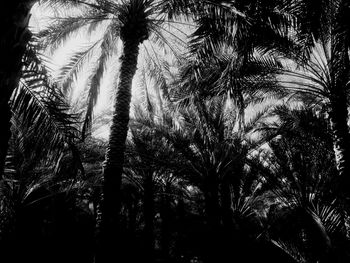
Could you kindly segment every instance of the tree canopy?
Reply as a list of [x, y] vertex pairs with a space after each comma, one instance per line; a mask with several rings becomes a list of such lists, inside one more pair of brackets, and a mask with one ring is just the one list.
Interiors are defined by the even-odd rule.
[[[69, 262], [80, 263], [135, 262], [193, 263], [236, 262], [346, 263], [350, 261], [350, 158], [348, 116], [350, 63], [349, 24], [350, 4], [344, 0], [305, 1], [301, 0], [218, 1], [180, 0], [44, 0], [37, 3], [38, 16], [45, 16], [45, 23], [37, 29], [28, 27], [29, 13], [35, 1], [16, 1], [0, 18], [3, 29], [0, 44], [4, 60], [0, 64], [0, 119], [5, 136], [0, 140], [0, 257], [3, 262]], [[101, 95], [109, 98], [102, 100], [103, 107], [96, 107]], [[100, 130], [105, 131], [108, 136], [97, 136]]]

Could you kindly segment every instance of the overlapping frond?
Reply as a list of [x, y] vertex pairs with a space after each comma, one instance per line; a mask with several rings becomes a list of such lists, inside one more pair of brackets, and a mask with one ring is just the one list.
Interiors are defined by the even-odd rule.
[[198, 29], [193, 34], [193, 38], [191, 44], [192, 51], [201, 59], [215, 54], [216, 50], [224, 43], [231, 45], [239, 54], [247, 56], [252, 55], [255, 48], [266, 51], [271, 49], [280, 50], [286, 50], [286, 46], [292, 45], [293, 41], [288, 36], [291, 20], [290, 15], [283, 10], [281, 1], [244, 1], [228, 2], [202, 1], [195, 4], [195, 20], [198, 25]]
[[294, 242], [289, 242], [280, 240], [274, 241], [276, 240], [272, 240], [272, 243], [283, 251], [289, 256], [297, 263], [307, 263], [307, 260], [305, 254], [304, 256], [304, 251], [303, 251], [294, 244], [292, 243]]
[[[312, 257], [320, 257], [315, 251], [323, 250], [321, 257], [330, 256], [334, 234], [342, 231], [340, 203], [334, 191], [334, 175], [336, 171], [332, 150], [332, 141], [326, 121], [319, 112], [315, 113], [314, 109], [301, 106], [292, 108], [285, 105], [275, 106], [271, 115], [276, 120], [274, 126], [275, 139], [269, 142], [270, 157], [265, 158], [266, 166], [272, 171], [263, 175], [266, 180], [264, 186], [270, 186], [275, 196], [276, 209], [273, 213], [270, 232], [273, 243], [297, 260], [316, 260]], [[293, 222], [290, 232], [285, 226]], [[283, 229], [283, 233], [277, 234], [276, 229]], [[300, 256], [295, 252], [301, 252]]]
[[242, 65], [237, 53], [227, 50], [221, 49], [216, 51], [217, 54], [215, 58], [208, 58], [199, 62], [195, 59], [187, 61], [181, 66], [179, 74], [172, 90], [172, 99], [184, 106], [190, 105], [196, 97], [205, 98], [210, 98], [216, 96], [226, 96], [230, 97], [237, 107], [243, 110], [250, 104], [260, 100], [259, 102], [273, 98], [281, 98], [288, 93], [278, 84], [277, 76], [281, 71], [281, 67], [280, 63], [276, 58], [265, 55], [258, 54], [254, 57]]
[[30, 137], [31, 139], [25, 142], [31, 144], [30, 148], [33, 153], [41, 153], [41, 156], [50, 155], [53, 161], [58, 161], [63, 151], [69, 149], [73, 144], [78, 135], [78, 130], [76, 129], [77, 121], [77, 116], [69, 114], [69, 106], [60, 90], [50, 80], [47, 72], [44, 66], [40, 64], [34, 47], [29, 47], [25, 59], [27, 65], [23, 70], [23, 75], [18, 87], [14, 92], [11, 101], [11, 106], [14, 114], [13, 125], [14, 129], [21, 130], [22, 138], [19, 138], [20, 141]]

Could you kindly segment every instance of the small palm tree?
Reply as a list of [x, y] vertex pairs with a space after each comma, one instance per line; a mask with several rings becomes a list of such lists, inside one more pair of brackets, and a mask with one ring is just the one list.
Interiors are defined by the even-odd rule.
[[334, 261], [337, 253], [341, 258], [345, 255], [338, 243], [346, 240], [344, 220], [338, 194], [334, 183], [336, 179], [334, 176], [336, 169], [332, 148], [331, 132], [326, 120], [322, 114], [317, 114], [307, 106], [292, 109], [284, 105], [276, 107], [274, 112], [277, 116], [276, 127], [270, 127], [269, 132], [274, 131], [277, 136], [269, 144], [269, 158], [265, 159], [266, 167], [273, 172], [264, 174], [266, 190], [271, 191], [274, 197], [267, 216], [268, 221], [268, 231], [273, 243], [283, 250], [298, 262], [330, 262]]
[[[329, 43], [321, 43], [322, 41], [318, 43], [314, 42], [314, 47], [311, 51], [307, 59], [300, 57], [294, 59], [294, 63], [290, 63], [284, 72], [286, 77], [281, 77], [280, 84], [289, 90], [294, 98], [305, 102], [312, 107], [320, 108], [328, 113], [328, 121], [331, 125], [333, 141], [335, 158], [339, 175], [339, 182], [345, 186], [347, 181], [346, 171], [348, 161], [346, 161], [348, 149], [347, 142], [348, 133], [347, 116], [347, 101], [348, 87], [344, 84], [341, 88], [338, 83], [342, 69], [332, 66], [332, 62], [338, 65], [337, 58], [330, 54]], [[343, 188], [342, 195], [346, 194]]]
[[[160, 212], [162, 224], [162, 239], [161, 244], [164, 258], [168, 258], [170, 250], [170, 237], [169, 214], [171, 210], [172, 202], [175, 196], [183, 196], [186, 191], [184, 185], [184, 179], [181, 179], [178, 167], [181, 166], [181, 158], [177, 159], [178, 155], [167, 141], [153, 132], [153, 128], [162, 123], [162, 116], [164, 113], [157, 110], [154, 106], [150, 107], [146, 104], [146, 109], [142, 109], [142, 105], [135, 106], [134, 117], [130, 128], [131, 136], [127, 144], [127, 160], [124, 171], [131, 182], [136, 182], [143, 196], [144, 220], [144, 239], [147, 257], [150, 261], [154, 260], [155, 230], [155, 220], [156, 208], [160, 206]], [[153, 104], [150, 97], [146, 93], [145, 100], [149, 103]]]
[[347, 1], [323, 1], [320, 3], [300, 0], [295, 2], [294, 4], [286, 3], [286, 9], [295, 22], [292, 28], [295, 31], [292, 33], [295, 44], [293, 49], [289, 51], [288, 57], [293, 59], [288, 64], [286, 72], [286, 77], [282, 81], [288, 89], [290, 89], [298, 96], [301, 94], [309, 98], [313, 98], [314, 104], [322, 105], [327, 111], [332, 130], [335, 157], [340, 180], [340, 185], [345, 186], [340, 189], [343, 196], [348, 199], [348, 192], [345, 188], [349, 185], [350, 164], [349, 149], [349, 134], [347, 121], [348, 119], [348, 109], [347, 105], [349, 90], [349, 71], [350, 65], [348, 53], [349, 49], [349, 43], [348, 39], [350, 30], [347, 20], [350, 10]]
[[[211, 262], [217, 260], [220, 255], [219, 251], [226, 253], [225, 249], [220, 245], [223, 237], [231, 240], [232, 236], [228, 233], [234, 230], [235, 220], [242, 220], [245, 216], [249, 217], [252, 210], [249, 208], [254, 198], [247, 201], [245, 191], [252, 186], [242, 182], [246, 179], [254, 185], [257, 181], [249, 177], [245, 169], [248, 164], [249, 154], [259, 143], [251, 143], [248, 134], [235, 131], [237, 124], [234, 120], [235, 116], [226, 100], [222, 98], [214, 98], [206, 101], [193, 100], [197, 103], [186, 108], [181, 108], [177, 113], [178, 117], [163, 115], [163, 122], [156, 125], [144, 122], [144, 127], [150, 129], [152, 134], [157, 135], [164, 139], [178, 156], [177, 159], [181, 164], [180, 174], [189, 181], [192, 187], [198, 188], [203, 196], [208, 238], [207, 242], [208, 248], [206, 257]], [[253, 127], [247, 124], [244, 131], [249, 130]], [[226, 235], [221, 235], [223, 227]]]

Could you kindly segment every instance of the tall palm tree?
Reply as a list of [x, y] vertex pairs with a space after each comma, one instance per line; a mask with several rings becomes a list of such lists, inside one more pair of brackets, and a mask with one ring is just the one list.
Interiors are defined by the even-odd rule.
[[[170, 39], [174, 38], [178, 41], [183, 41], [161, 25], [168, 21], [167, 9], [171, 11], [172, 6], [170, 1], [135, 0], [124, 1], [99, 0], [89, 4], [84, 4], [85, 8], [82, 15], [62, 20], [44, 31], [43, 36], [47, 36], [48, 42], [59, 43], [73, 32], [87, 25], [91, 25], [90, 30], [94, 29], [99, 22], [108, 22], [102, 40], [93, 44], [101, 48], [95, 73], [92, 75], [90, 92], [96, 96], [90, 96], [89, 106], [95, 104], [98, 86], [106, 60], [116, 45], [116, 41], [121, 40], [123, 46], [120, 58], [120, 67], [112, 121], [110, 132], [109, 143], [104, 164], [103, 217], [103, 224], [102, 229], [104, 242], [103, 247], [110, 247], [102, 254], [104, 259], [109, 261], [116, 257], [113, 246], [117, 237], [120, 206], [120, 199], [119, 192], [123, 170], [125, 143], [127, 136], [129, 119], [131, 95], [132, 81], [136, 72], [140, 45], [146, 40], [153, 40], [159, 47], [170, 46]], [[81, 54], [75, 62], [78, 63], [89, 54], [89, 50]], [[169, 22], [169, 26], [174, 28], [174, 23]]]

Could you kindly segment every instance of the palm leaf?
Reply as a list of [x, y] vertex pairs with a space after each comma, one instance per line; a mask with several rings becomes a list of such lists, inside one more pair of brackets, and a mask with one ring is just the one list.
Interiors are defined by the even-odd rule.
[[50, 154], [52, 159], [57, 161], [62, 152], [68, 147], [73, 145], [78, 133], [76, 128], [77, 120], [77, 116], [69, 114], [69, 106], [65, 100], [64, 96], [49, 78], [45, 67], [38, 63], [38, 57], [34, 46], [30, 46], [26, 55], [25, 60], [27, 64], [23, 71], [23, 76], [19, 85], [14, 92], [11, 99], [11, 105], [14, 116], [13, 123], [13, 128], [21, 131], [22, 136], [27, 136], [32, 138], [33, 152], [37, 152], [42, 148], [42, 155], [46, 151]]
[[84, 118], [82, 130], [82, 139], [84, 140], [86, 134], [90, 132], [91, 129], [93, 110], [97, 102], [103, 76], [106, 69], [107, 63], [109, 58], [116, 54], [115, 49], [113, 45], [117, 45], [116, 44], [112, 35], [113, 34], [112, 30], [115, 28], [113, 26], [109, 26], [104, 35], [101, 41], [100, 48], [100, 54], [95, 67], [94, 71], [91, 75], [90, 79], [86, 88], [88, 90], [87, 103], [86, 113]]

